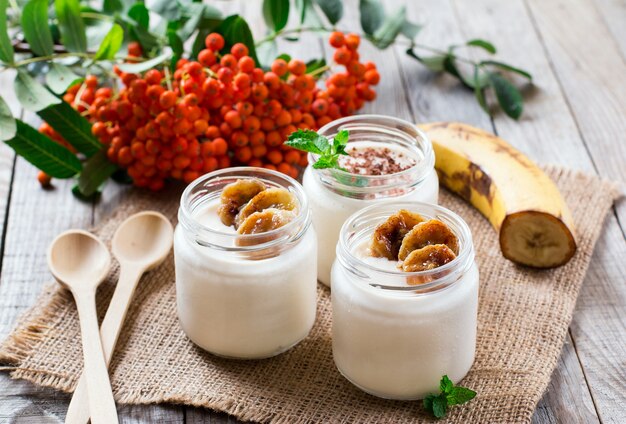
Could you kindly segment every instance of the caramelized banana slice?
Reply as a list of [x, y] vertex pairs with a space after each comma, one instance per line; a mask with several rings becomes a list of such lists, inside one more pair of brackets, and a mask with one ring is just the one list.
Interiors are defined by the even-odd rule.
[[407, 233], [401, 243], [398, 256], [398, 260], [404, 260], [413, 251], [429, 245], [441, 244], [446, 245], [450, 248], [455, 255], [458, 254], [458, 240], [455, 234], [451, 231], [447, 225], [437, 219], [432, 219], [418, 224]]
[[271, 208], [289, 211], [297, 210], [296, 209], [298, 205], [295, 196], [290, 192], [283, 188], [270, 188], [258, 193], [243, 206], [240, 208], [239, 213], [236, 217], [235, 222], [238, 226], [245, 222], [248, 217], [255, 213]]
[[412, 251], [402, 263], [402, 269], [406, 272], [414, 272], [434, 269], [446, 264], [454, 259], [456, 255], [446, 244], [432, 244]]
[[236, 215], [239, 213], [239, 208], [259, 193], [266, 189], [266, 185], [258, 179], [251, 178], [249, 179], [242, 179], [230, 184], [226, 185], [223, 190], [221, 196], [221, 205], [218, 210], [218, 214], [221, 220], [225, 225], [230, 226], [234, 224]]
[[385, 257], [391, 260], [397, 260], [401, 244], [404, 237], [413, 227], [424, 221], [424, 219], [421, 215], [402, 209], [401, 209], [386, 220], [375, 229], [370, 247], [373, 256], [378, 257]]
[[237, 230], [239, 234], [255, 234], [267, 232], [285, 225], [292, 220], [296, 215], [294, 212], [273, 208], [269, 208], [262, 211], [255, 212], [246, 218], [241, 224]]

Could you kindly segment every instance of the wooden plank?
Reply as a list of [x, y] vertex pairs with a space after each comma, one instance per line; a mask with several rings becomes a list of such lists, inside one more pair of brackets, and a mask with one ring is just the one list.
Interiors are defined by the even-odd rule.
[[185, 424], [237, 424], [242, 422], [231, 416], [221, 412], [212, 411], [207, 409], [187, 407], [185, 413]]
[[[472, 3], [471, 8], [466, 2], [454, 0], [458, 17], [463, 17], [462, 23], [466, 38], [483, 37], [490, 40], [496, 40], [500, 50], [499, 57], [510, 63], [515, 63], [521, 59], [518, 52], [524, 52], [523, 67], [530, 70], [536, 77], [538, 88], [528, 99], [525, 115], [519, 122], [512, 121], [501, 114], [494, 116], [495, 128], [499, 134], [538, 161], [557, 163], [593, 172], [594, 168], [576, 121], [571, 112], [566, 98], [545, 54], [540, 38], [532, 26], [532, 22], [522, 1], [499, 2], [492, 0], [481, 0]], [[623, 299], [624, 293], [612, 289], [612, 282], [626, 275], [626, 266], [616, 266], [611, 250], [626, 253], [626, 243], [618, 238], [611, 249], [606, 247], [607, 240], [620, 235], [616, 220], [612, 216], [607, 224], [605, 231], [597, 247], [591, 267], [583, 288], [572, 326], [572, 333], [575, 345], [586, 349], [588, 344], [579, 340], [578, 334], [574, 330], [584, 318], [581, 311], [585, 291], [590, 287], [608, 295], [607, 290], [618, 299]], [[595, 399], [594, 387], [588, 388], [583, 384], [556, 384], [553, 380], [550, 395], [545, 397], [536, 414], [542, 414], [547, 407], [562, 421], [562, 415], [571, 410], [572, 399], [583, 399], [586, 405], [591, 404], [591, 395]], [[567, 367], [562, 361], [553, 378], [567, 382], [580, 381], [581, 366], [572, 360]], [[602, 315], [607, 314], [611, 317], [616, 316], [620, 306], [609, 303], [593, 307], [591, 322], [602, 322], [604, 327], [608, 324]], [[595, 333], [598, 340], [614, 340], [615, 334], [623, 333], [623, 321], [612, 319], [603, 333]], [[610, 369], [620, 365], [626, 356], [617, 353], [609, 362]], [[565, 421], [569, 422], [589, 422], [590, 418], [586, 414]], [[581, 372], [587, 373], [586, 365]], [[603, 383], [596, 381], [603, 388]], [[610, 272], [602, 271], [609, 268]]]
[[622, 57], [626, 60], [626, 3], [622, 0], [594, 0], [595, 5], [602, 17], [613, 37], [613, 41], [618, 45], [622, 53]]
[[[576, 120], [582, 137], [590, 153], [599, 174], [612, 180], [626, 182], [626, 145], [623, 141], [626, 130], [626, 85], [624, 78], [626, 74], [626, 63], [604, 22], [591, 0], [553, 1], [549, 2], [530, 0], [526, 2], [542, 39], [566, 99]], [[616, 208], [623, 230], [626, 223], [626, 202], [620, 202]]]
[[568, 334], [559, 362], [546, 392], [537, 407], [532, 419], [532, 424], [565, 423], [571, 424], [578, 423], [600, 423], [592, 400], [570, 335]]

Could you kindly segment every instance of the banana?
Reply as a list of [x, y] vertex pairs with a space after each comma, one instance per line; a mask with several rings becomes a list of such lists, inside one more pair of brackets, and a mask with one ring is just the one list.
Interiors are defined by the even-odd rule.
[[450, 122], [440, 122], [419, 125], [432, 142], [436, 158], [435, 167], [442, 185], [468, 201], [484, 215], [499, 233], [500, 246], [504, 257], [516, 263], [539, 268], [553, 268], [567, 263], [577, 250], [572, 216], [559, 191], [551, 179], [526, 156], [495, 135], [465, 124]]

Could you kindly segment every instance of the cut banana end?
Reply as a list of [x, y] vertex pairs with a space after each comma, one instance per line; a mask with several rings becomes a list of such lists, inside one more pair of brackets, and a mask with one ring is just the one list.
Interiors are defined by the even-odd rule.
[[576, 251], [576, 244], [573, 235], [565, 224], [558, 218], [548, 213], [532, 211], [524, 211], [508, 215], [503, 222], [500, 231], [500, 244], [503, 255], [508, 259], [520, 264], [540, 268], [550, 268], [562, 265], [569, 261]]

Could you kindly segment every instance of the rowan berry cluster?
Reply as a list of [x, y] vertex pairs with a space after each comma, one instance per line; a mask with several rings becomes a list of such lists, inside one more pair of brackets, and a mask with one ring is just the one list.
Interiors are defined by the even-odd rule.
[[[269, 168], [296, 177], [307, 162], [306, 154], [282, 144], [296, 129], [317, 129], [335, 119], [352, 114], [377, 96], [372, 87], [379, 82], [380, 77], [373, 62], [360, 63], [358, 50], [360, 39], [358, 35], [335, 32], [330, 35], [330, 44], [335, 47], [334, 62], [345, 67], [345, 71], [332, 73], [326, 80], [326, 88], [318, 87], [316, 76], [321, 74], [320, 70], [308, 72], [304, 61], [276, 59], [267, 72], [257, 67], [243, 43], [234, 44], [228, 53], [220, 54], [225, 44], [224, 38], [216, 32], [208, 35], [205, 41], [206, 49], [199, 52], [197, 61], [180, 59], [173, 74], [164, 69], [151, 69], [140, 75], [115, 70], [122, 83], [121, 90], [99, 86], [96, 77], [88, 76], [84, 83], [70, 88], [63, 98], [90, 118], [94, 135], [108, 147], [107, 154], [110, 160], [124, 168], [137, 186], [160, 190], [168, 178], [183, 180], [188, 183], [205, 173], [234, 164]], [[56, 140], [64, 141], [45, 123], [40, 130]], [[139, 57], [142, 51], [134, 44], [128, 52]]]

